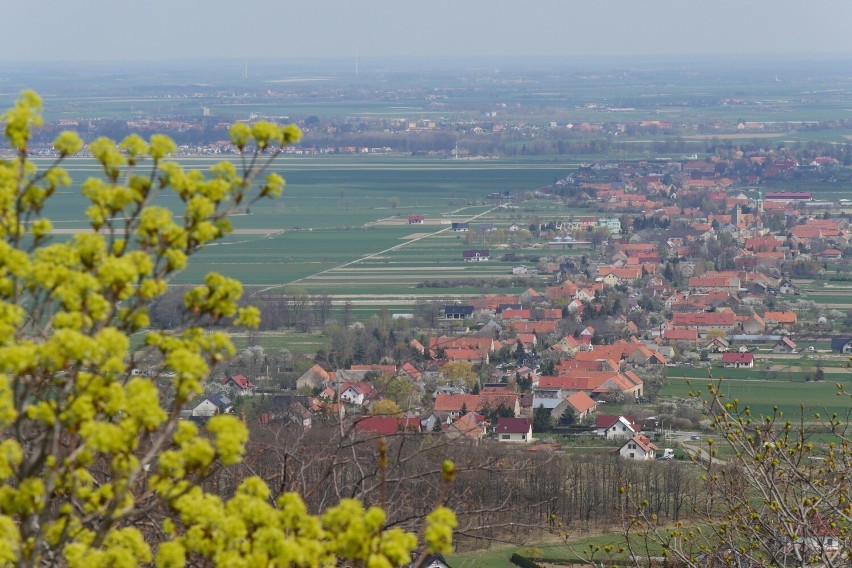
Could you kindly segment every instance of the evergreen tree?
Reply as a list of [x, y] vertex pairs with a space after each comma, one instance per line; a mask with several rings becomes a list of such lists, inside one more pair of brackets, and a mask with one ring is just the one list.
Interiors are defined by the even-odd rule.
[[534, 410], [533, 417], [533, 432], [540, 433], [546, 432], [552, 427], [552, 419], [551, 412], [542, 405], [540, 405]]

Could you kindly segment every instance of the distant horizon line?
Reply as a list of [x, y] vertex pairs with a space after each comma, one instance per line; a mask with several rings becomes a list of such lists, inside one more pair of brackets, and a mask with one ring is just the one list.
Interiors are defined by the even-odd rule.
[[827, 52], [728, 52], [623, 54], [573, 54], [569, 55], [535, 54], [454, 55], [450, 54], [428, 55], [373, 55], [361, 52], [357, 54], [270, 57], [266, 55], [258, 56], [219, 56], [129, 59], [47, 59], [17, 60], [0, 58], [0, 65], [24, 66], [33, 65], [146, 64], [212, 63], [223, 62], [242, 64], [246, 61], [258, 63], [306, 62], [352, 62], [357, 57], [360, 62], [371, 61], [399, 62], [412, 61], [421, 61], [452, 62], [457, 64], [477, 62], [545, 60], [549, 61], [582, 62], [623, 60], [652, 62], [657, 61], [679, 61], [718, 59], [725, 60], [735, 58], [739, 61], [762, 59], [784, 59], [807, 60], [829, 58], [852, 58], [852, 51], [831, 51]]

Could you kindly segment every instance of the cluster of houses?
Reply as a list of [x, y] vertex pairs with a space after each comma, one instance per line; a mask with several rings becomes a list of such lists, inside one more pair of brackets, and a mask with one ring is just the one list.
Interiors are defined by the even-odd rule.
[[[313, 395], [276, 393], [262, 395], [259, 420], [264, 423], [278, 422], [293, 423], [309, 428], [316, 417], [349, 418], [354, 431], [391, 436], [400, 432], [441, 434], [449, 439], [478, 441], [490, 435], [502, 443], [534, 443], [532, 411], [544, 407], [557, 421], [569, 408], [578, 421], [586, 422], [594, 433], [606, 439], [624, 438], [624, 444], [616, 451], [624, 458], [645, 460], [656, 458], [656, 446], [641, 433], [641, 426], [633, 416], [594, 415], [597, 408], [596, 395], [616, 387], [630, 394], [641, 392], [642, 381], [632, 371], [624, 374], [596, 371], [579, 373], [575, 376], [561, 375], [539, 378], [531, 393], [519, 393], [502, 384], [487, 384], [476, 394], [467, 393], [459, 387], [437, 386], [432, 407], [421, 415], [390, 416], [372, 415], [368, 412], [373, 403], [382, 399], [382, 393], [368, 377], [380, 374], [393, 374], [411, 381], [422, 388], [424, 375], [408, 363], [398, 368], [392, 365], [356, 365], [349, 369], [330, 372], [316, 364], [297, 380], [303, 393], [306, 386], [319, 394]], [[183, 418], [202, 422], [215, 415], [233, 412], [234, 402], [224, 391], [204, 398], [182, 413]], [[226, 376], [220, 383], [231, 395], [254, 396], [255, 385], [243, 375]]]
[[[437, 331], [423, 344], [413, 339], [408, 346], [420, 356], [402, 365], [354, 365], [347, 369], [324, 369], [317, 364], [296, 381], [299, 394], [267, 395], [258, 407], [261, 421], [296, 422], [305, 426], [325, 417], [347, 417], [355, 430], [388, 434], [401, 431], [432, 433], [470, 441], [493, 435], [500, 442], [531, 442], [534, 412], [548, 412], [551, 424], [582, 424], [608, 437], [611, 428], [621, 428], [627, 442], [618, 452], [628, 458], [647, 459], [658, 450], [627, 417], [604, 417], [597, 412], [612, 400], [642, 402], [646, 396], [642, 374], [647, 370], [678, 362], [691, 352], [731, 368], [752, 368], [756, 362], [749, 346], [760, 342], [776, 353], [795, 353], [800, 350], [794, 338], [801, 324], [795, 311], [772, 308], [780, 298], [794, 298], [800, 291], [782, 270], [794, 258], [837, 263], [852, 238], [848, 222], [817, 213], [811, 194], [783, 192], [749, 195], [733, 191], [733, 182], [718, 175], [718, 162], [694, 160], [682, 163], [664, 184], [662, 175], [642, 175], [641, 166], [622, 167], [620, 177], [610, 182], [583, 178], [601, 172], [580, 171], [570, 182], [605, 216], [574, 219], [540, 225], [551, 241], [578, 243], [576, 231], [605, 229], [610, 238], [601, 255], [579, 267], [573, 262], [545, 262], [544, 271], [555, 275], [553, 284], [511, 295], [491, 295], [443, 306], [444, 332]], [[410, 382], [419, 404], [403, 416], [375, 416], [369, 409], [384, 396], [374, 378], [391, 375]], [[255, 388], [251, 380], [239, 375], [223, 379], [223, 393], [202, 401], [186, 413], [197, 420], [228, 409], [233, 396], [250, 396]], [[502, 363], [474, 388], [446, 384], [445, 367], [462, 361], [476, 368]], [[465, 262], [484, 262], [492, 258], [489, 249], [463, 250]], [[833, 340], [832, 349], [852, 353], [851, 337]], [[470, 223], [457, 221], [449, 229], [460, 233], [470, 230]], [[725, 237], [726, 248], [708, 257], [710, 247]], [[684, 205], [684, 199], [712, 204], [707, 210]], [[410, 215], [409, 224], [423, 224], [423, 215]], [[769, 215], [782, 218], [780, 227], [771, 228]], [[641, 217], [648, 230], [634, 223]], [[550, 190], [569, 183], [561, 179]]]

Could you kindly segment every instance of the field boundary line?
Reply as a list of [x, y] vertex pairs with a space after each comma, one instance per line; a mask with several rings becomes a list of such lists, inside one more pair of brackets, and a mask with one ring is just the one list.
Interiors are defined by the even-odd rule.
[[[425, 234], [419, 237], [408, 240], [383, 250], [372, 253], [334, 267], [284, 283], [265, 287], [252, 293], [251, 296], [261, 294], [277, 288], [281, 288], [343, 268], [345, 268], [358, 263], [400, 249], [424, 239], [436, 236], [451, 230], [453, 226], [449, 225], [437, 231]], [[488, 214], [505, 206], [501, 204], [479, 213], [468, 218], [467, 223]]]

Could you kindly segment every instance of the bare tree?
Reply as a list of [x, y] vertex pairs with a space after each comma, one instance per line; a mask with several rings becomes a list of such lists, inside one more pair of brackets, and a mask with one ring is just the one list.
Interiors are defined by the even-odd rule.
[[[704, 411], [710, 415], [712, 428], [730, 450], [720, 454], [711, 437], [698, 455], [703, 456], [703, 478], [706, 484], [705, 499], [694, 510], [695, 522], [688, 527], [667, 528], [655, 514], [642, 490], [626, 486], [629, 503], [626, 509], [629, 526], [664, 548], [667, 555], [686, 566], [706, 566], [710, 558], [722, 565], [795, 566], [821, 566], [836, 567], [852, 565], [852, 443], [848, 427], [851, 410], [844, 416], [833, 415], [826, 419], [817, 414], [807, 418], [803, 404], [800, 416], [795, 422], [784, 417], [777, 409], [769, 416], [754, 416], [749, 408], [725, 399], [717, 383], [708, 385], [709, 395], [704, 403]], [[838, 383], [838, 396], [848, 396]]]

